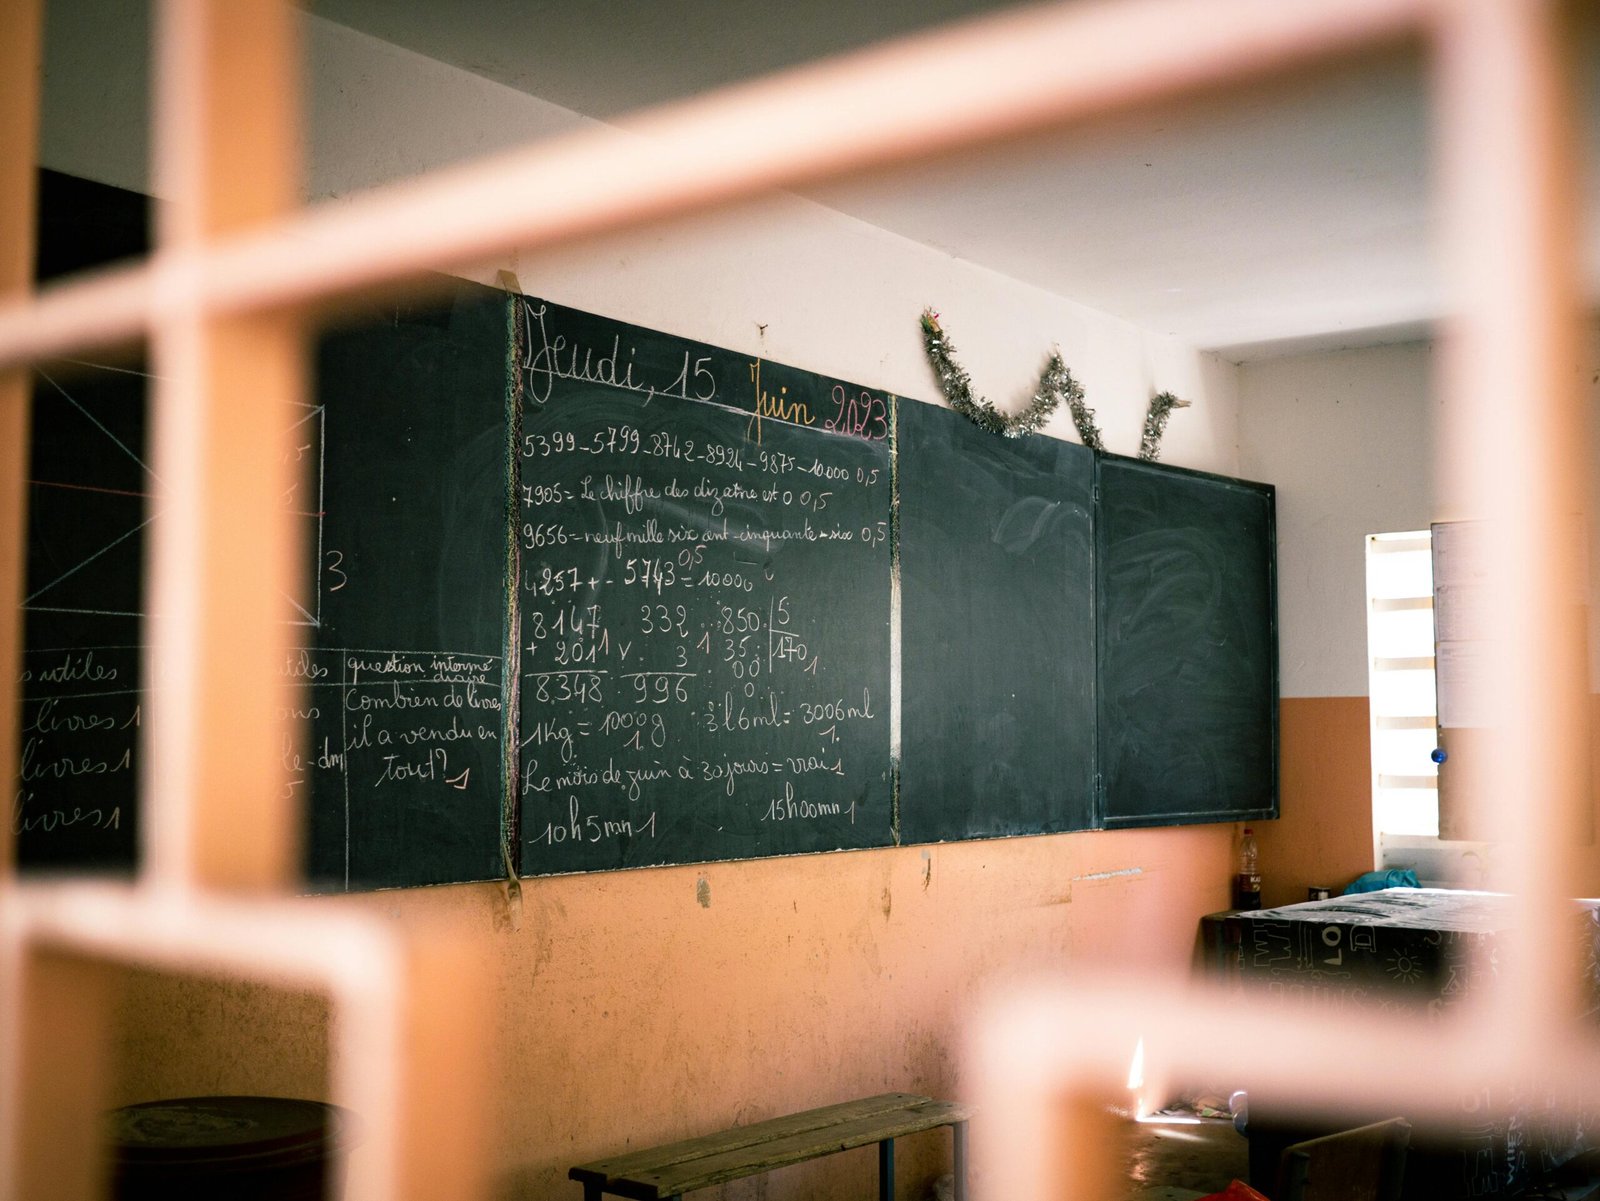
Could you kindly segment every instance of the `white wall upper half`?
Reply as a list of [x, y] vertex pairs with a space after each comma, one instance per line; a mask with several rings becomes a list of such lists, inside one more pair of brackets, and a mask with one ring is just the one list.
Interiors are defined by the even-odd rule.
[[313, 201], [337, 197], [460, 162], [471, 161], [525, 143], [579, 130], [592, 122], [569, 110], [326, 20], [304, 14], [308, 137], [307, 194]]
[[[539, 102], [511, 89], [315, 17], [303, 15], [302, 111], [306, 119], [306, 194], [313, 199], [339, 195], [579, 127], [583, 119], [568, 110]], [[73, 0], [47, 5], [42, 79], [41, 158], [46, 167], [153, 195], [151, 116], [153, 6], [150, 0]]]
[[[1370, 533], [1427, 528], [1431, 522], [1452, 519], [1451, 506], [1443, 496], [1437, 423], [1444, 417], [1432, 350], [1423, 343], [1279, 358], [1240, 368], [1240, 472], [1277, 485], [1280, 677], [1283, 696], [1338, 696], [1367, 694], [1364, 536]], [[1574, 383], [1587, 398], [1592, 463], [1600, 463], [1600, 322], [1591, 318], [1578, 348]], [[1588, 521], [1591, 612], [1589, 646], [1591, 688], [1600, 692], [1600, 626], [1592, 599], [1600, 596], [1600, 521]], [[1600, 512], [1600, 476], [1592, 476], [1589, 512]], [[1506, 420], [1518, 420], [1515, 399], [1507, 399]]]
[[[655, 226], [533, 257], [515, 253], [472, 273], [487, 280], [499, 266], [512, 268], [526, 290], [555, 301], [921, 400], [939, 399], [921, 344], [917, 316], [927, 304], [938, 309], [977, 390], [1004, 408], [1018, 408], [1031, 395], [1050, 348], [1056, 344], [1085, 391], [1110, 450], [1135, 453], [1150, 396], [1166, 389], [1194, 402], [1171, 417], [1162, 455], [1164, 461], [1227, 473], [1236, 472], [1237, 370], [1183, 344], [790, 195], [784, 193], [738, 208]], [[592, 124], [566, 109], [325, 20], [305, 17], [308, 130], [307, 192], [312, 201], [337, 203], [369, 188]], [[147, 63], [126, 49], [147, 36], [145, 5], [109, 0], [81, 0], [53, 16], [47, 32], [44, 165], [147, 192]], [[1047, 431], [1076, 441], [1071, 419], [1063, 410]], [[125, 65], [115, 73], [103, 69], [110, 59]]]
[[1283, 696], [1367, 695], [1364, 536], [1371, 533], [1426, 528], [1433, 516], [1432, 352], [1426, 345], [1413, 344], [1276, 359], [1246, 366], [1240, 372], [1240, 461], [1242, 473], [1274, 482], [1277, 490], [1280, 689]]
[[[1146, 408], [1153, 393], [1168, 389], [1197, 403], [1173, 415], [1164, 444], [1165, 461], [1232, 473], [1236, 468], [1236, 367], [1044, 292], [903, 240], [806, 201], [779, 197], [738, 209], [517, 261], [515, 269], [525, 290], [564, 303], [924, 401], [940, 400], [924, 351], [917, 318], [925, 305], [935, 307], [975, 390], [1008, 411], [1020, 408], [1032, 394], [1051, 347], [1056, 345], [1084, 390], [1110, 450], [1136, 453]], [[1063, 439], [1078, 440], [1070, 416], [1063, 407], [1046, 430]]]
[[45, 167], [150, 195], [150, 50], [153, 21], [150, 0], [75, 0], [45, 5], [39, 141], [41, 162]]
[[[939, 396], [922, 347], [917, 317], [927, 304], [937, 308], [976, 389], [1004, 408], [1017, 408], [1030, 397], [1050, 349], [1057, 344], [1085, 391], [1111, 450], [1136, 452], [1146, 406], [1154, 393], [1168, 389], [1196, 402], [1171, 419], [1164, 459], [1223, 472], [1235, 471], [1236, 370], [1220, 359], [787, 193], [534, 256], [514, 252], [474, 273], [488, 280], [499, 267], [511, 268], [527, 291], [553, 301], [931, 402]], [[317, 198], [335, 197], [533, 139], [585, 128], [594, 123], [560, 107], [325, 21], [309, 20], [313, 104], [311, 192]], [[1077, 440], [1069, 415], [1062, 410], [1047, 429], [1054, 436]]]

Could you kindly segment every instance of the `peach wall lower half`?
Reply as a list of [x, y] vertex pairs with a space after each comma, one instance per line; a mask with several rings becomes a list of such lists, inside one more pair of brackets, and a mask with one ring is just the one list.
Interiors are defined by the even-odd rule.
[[[1043, 973], [1080, 974], [1108, 967], [1165, 979], [1190, 971], [1199, 917], [1226, 906], [1232, 827], [1225, 825], [1047, 836], [523, 881], [521, 916], [514, 921], [498, 884], [389, 892], [306, 903], [363, 907], [402, 927], [441, 926], [472, 953], [496, 1030], [483, 1060], [495, 1098], [490, 1145], [498, 1197], [579, 1197], [566, 1169], [590, 1159], [849, 1098], [900, 1090], [961, 1099], [968, 1084], [960, 1052], [970, 1016], [993, 991]], [[115, 1103], [212, 1092], [326, 1096], [326, 1009], [317, 998], [141, 974], [129, 980], [123, 1003], [123, 1061]], [[866, 1148], [695, 1195], [708, 1199], [864, 1196], [875, 1187], [876, 1153]], [[934, 1132], [902, 1140], [899, 1196], [920, 1198], [950, 1165], [948, 1133]]]
[[1369, 704], [1366, 696], [1283, 698], [1280, 703], [1280, 819], [1255, 824], [1261, 858], [1263, 905], [1276, 906], [1305, 900], [1310, 886], [1327, 886], [1337, 893], [1356, 876], [1373, 869], [1373, 829], [1370, 766]]

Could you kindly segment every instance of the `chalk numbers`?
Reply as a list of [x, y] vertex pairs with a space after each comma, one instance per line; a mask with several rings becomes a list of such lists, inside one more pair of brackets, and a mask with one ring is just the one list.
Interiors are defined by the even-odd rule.
[[522, 737], [561, 752], [524, 758], [519, 782], [526, 846], [613, 843], [623, 862], [650, 862], [658, 812], [673, 828], [750, 832], [783, 823], [782, 845], [810, 845], [787, 830], [802, 823], [825, 827], [830, 846], [848, 844], [866, 769], [885, 723], [876, 647], [887, 642], [888, 602], [856, 604], [887, 573], [890, 524], [889, 469], [881, 443], [891, 434], [890, 398], [844, 385], [822, 385], [750, 362], [748, 376], [711, 354], [648, 354], [624, 332], [574, 337], [557, 330], [557, 310], [550, 306], [525, 311], [530, 392], [519, 448], [525, 462], [520, 490]]
[[328, 549], [324, 554], [324, 564], [323, 569], [325, 581], [324, 590], [328, 592], [336, 592], [345, 587], [348, 582], [348, 576], [342, 567], [345, 557], [342, 551]]

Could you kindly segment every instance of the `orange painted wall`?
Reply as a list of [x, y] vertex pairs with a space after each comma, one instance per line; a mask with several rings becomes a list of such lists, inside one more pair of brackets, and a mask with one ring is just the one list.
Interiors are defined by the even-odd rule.
[[[471, 948], [497, 1024], [488, 1070], [496, 1093], [493, 1174], [504, 1197], [577, 1197], [566, 1168], [592, 1157], [890, 1089], [962, 1097], [961, 1038], [965, 1018], [990, 990], [1042, 972], [1072, 972], [1108, 963], [1164, 977], [1189, 971], [1199, 916], [1227, 906], [1232, 826], [1049, 836], [525, 881], [521, 924], [513, 927], [498, 886], [473, 885], [371, 894], [331, 902], [375, 911], [400, 926], [435, 922]], [[324, 1097], [326, 1012], [318, 998], [142, 975], [130, 979], [124, 1005], [124, 1064], [116, 1103], [205, 1092], [267, 1092]], [[870, 1148], [725, 1187], [724, 1197], [773, 1199], [865, 1195], [875, 1186], [875, 1157]], [[949, 1136], [934, 1132], [904, 1141], [899, 1196], [919, 1198], [949, 1165]]]
[[1262, 864], [1264, 906], [1276, 906], [1305, 900], [1310, 885], [1328, 886], [1337, 893], [1355, 877], [1373, 868], [1373, 831], [1371, 794], [1369, 708], [1366, 696], [1283, 698], [1280, 703], [1280, 819], [1255, 824]]
[[[440, 926], [471, 954], [495, 1023], [486, 1066], [494, 1095], [491, 1176], [503, 1198], [576, 1197], [566, 1169], [591, 1158], [856, 1096], [895, 1089], [961, 1098], [966, 1086], [960, 1056], [964, 1022], [990, 990], [1039, 974], [1110, 966], [1171, 978], [1190, 971], [1199, 917], [1227, 906], [1235, 826], [1211, 826], [1062, 835], [527, 880], [520, 917], [513, 917], [497, 884], [386, 892], [315, 902], [364, 909], [405, 929]], [[123, 1007], [123, 1063], [115, 1103], [211, 1092], [327, 1096], [327, 1009], [317, 997], [138, 973], [129, 979]], [[1308, 884], [1339, 886], [1372, 865], [1366, 697], [1286, 698], [1281, 703], [1281, 819], [1257, 823], [1268, 906], [1303, 899]], [[865, 1195], [876, 1166], [869, 1148], [708, 1191], [706, 1200]], [[949, 1164], [948, 1136], [936, 1132], [904, 1140], [900, 1196], [920, 1198]]]
[[[1373, 831], [1370, 791], [1370, 733], [1366, 696], [1285, 698], [1280, 701], [1280, 819], [1255, 824], [1262, 861], [1264, 905], [1273, 906], [1305, 900], [1308, 886], [1323, 885], [1338, 891], [1357, 875], [1373, 869]], [[1600, 854], [1592, 837], [1580, 857], [1579, 895], [1600, 895]], [[1478, 882], [1463, 874], [1471, 887], [1511, 887], [1510, 880], [1496, 875], [1494, 849], [1475, 845], [1474, 854], [1490, 863], [1489, 874]], [[1592, 828], [1600, 832], [1600, 754], [1591, 760]], [[1600, 695], [1590, 701], [1591, 744], [1600, 746]]]

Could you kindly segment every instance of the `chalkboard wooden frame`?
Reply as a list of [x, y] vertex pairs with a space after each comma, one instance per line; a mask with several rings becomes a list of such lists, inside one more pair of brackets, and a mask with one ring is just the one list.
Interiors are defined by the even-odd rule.
[[[1100, 781], [1096, 803], [1097, 827], [1116, 828], [1264, 819], [1278, 816], [1279, 731], [1275, 489], [1271, 485], [1112, 455], [1097, 459], [1097, 631]], [[1146, 608], [1157, 563], [1168, 603], [1154, 610]], [[1187, 627], [1172, 627], [1182, 604], [1189, 608]], [[1130, 730], [1142, 736], [1130, 744]], [[1222, 595], [1230, 584], [1237, 595]]]

